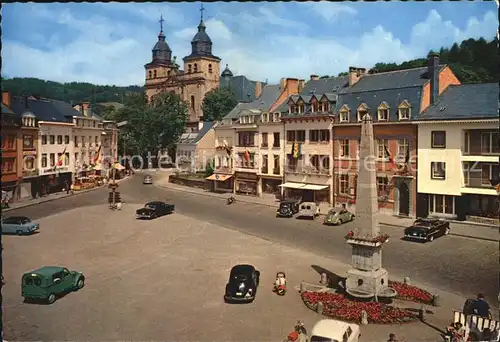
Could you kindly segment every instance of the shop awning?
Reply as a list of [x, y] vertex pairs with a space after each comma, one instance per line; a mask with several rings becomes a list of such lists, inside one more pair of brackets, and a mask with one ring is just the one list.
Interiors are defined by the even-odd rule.
[[113, 169], [114, 168], [118, 170], [123, 170], [126, 168], [119, 163], [114, 163], [113, 165]]
[[322, 185], [309, 184], [305, 184], [301, 189], [308, 190], [322, 190], [328, 188], [328, 186]]
[[233, 176], [231, 175], [226, 175], [216, 174], [212, 174], [212, 175], [206, 178], [206, 180], [226, 181], [227, 180]]
[[280, 185], [278, 186], [282, 187], [296, 189], [301, 189], [307, 184], [301, 183], [288, 182]]

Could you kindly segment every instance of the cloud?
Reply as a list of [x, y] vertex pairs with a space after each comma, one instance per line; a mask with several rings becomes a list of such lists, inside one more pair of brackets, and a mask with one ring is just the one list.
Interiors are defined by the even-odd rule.
[[317, 14], [325, 19], [326, 21], [333, 22], [337, 21], [342, 15], [347, 15], [352, 16], [357, 14], [357, 10], [352, 7], [348, 5], [338, 3], [323, 1], [317, 2], [308, 2], [304, 4]]
[[[423, 22], [414, 22], [406, 28], [410, 38], [403, 42], [400, 32], [392, 32], [382, 25], [365, 28], [364, 33], [354, 37], [348, 37], [348, 31], [335, 27], [340, 38], [322, 36], [319, 32], [328, 32], [330, 26], [309, 20], [305, 24], [298, 21], [305, 16], [300, 10], [305, 4], [295, 4], [300, 7], [295, 16], [290, 14], [288, 5], [264, 5], [260, 3], [250, 6], [246, 10], [218, 11], [217, 16], [206, 21], [207, 31], [213, 42], [213, 53], [223, 59], [221, 65], [228, 64], [234, 74], [243, 74], [252, 79], [277, 83], [281, 77], [308, 78], [309, 74], [334, 75], [347, 70], [349, 66], [371, 67], [378, 62], [399, 62], [423, 56], [431, 49], [437, 49], [470, 37], [475, 38], [486, 35], [486, 39], [492, 39], [497, 29], [497, 21], [494, 12], [488, 12], [479, 17], [464, 18], [462, 24], [444, 20], [437, 10], [431, 10]], [[84, 15], [83, 7], [59, 8], [56, 12], [51, 5], [34, 5], [30, 7], [30, 17], [25, 20], [40, 20], [48, 26], [57, 25], [57, 30], [30, 32], [31, 36], [16, 41], [9, 34], [10, 27], [4, 27], [2, 54], [4, 75], [20, 77], [35, 77], [58, 81], [82, 81], [100, 84], [113, 84], [117, 85], [144, 84], [144, 65], [151, 60], [151, 50], [157, 39], [158, 27], [152, 20], [163, 12], [165, 18], [173, 14], [165, 10], [171, 8], [182, 19], [173, 24], [168, 21], [169, 29], [165, 31], [168, 43], [178, 61], [191, 52], [190, 41], [196, 32], [198, 23], [197, 12], [191, 18], [176, 5], [144, 4], [111, 4], [88, 5], [90, 9], [103, 7], [107, 10], [90, 10]], [[320, 2], [307, 5], [328, 21], [332, 22], [344, 14], [355, 15], [357, 11], [347, 5]], [[34, 39], [43, 42], [40, 46], [33, 44]]]

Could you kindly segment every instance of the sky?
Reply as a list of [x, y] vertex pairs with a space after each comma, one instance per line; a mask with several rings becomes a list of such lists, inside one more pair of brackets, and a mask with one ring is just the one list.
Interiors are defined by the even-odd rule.
[[[377, 62], [400, 62], [425, 56], [429, 50], [450, 46], [465, 39], [483, 37], [489, 41], [495, 37], [498, 26], [498, 10], [495, 2], [358, 2], [338, 3], [322, 2], [213, 2], [204, 4], [204, 19], [208, 33], [213, 42], [213, 54], [221, 58], [221, 71], [227, 63], [234, 75], [244, 75], [253, 80], [277, 83], [281, 77], [290, 77], [308, 79], [311, 74], [334, 75], [348, 70], [349, 66], [370, 68]], [[168, 43], [181, 66], [183, 57], [189, 55], [191, 48], [190, 42], [196, 32], [200, 19], [200, 3], [24, 3], [4, 4], [2, 10], [2, 77], [32, 77], [61, 82], [87, 82], [106, 85], [143, 85], [145, 77], [144, 64], [150, 62], [153, 48], [160, 30], [160, 14], [164, 19], [164, 31]]]

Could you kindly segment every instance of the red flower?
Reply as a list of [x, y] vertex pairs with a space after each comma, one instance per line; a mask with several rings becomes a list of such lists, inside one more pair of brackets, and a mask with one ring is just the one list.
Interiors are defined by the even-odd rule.
[[416, 320], [417, 316], [413, 312], [403, 309], [395, 308], [386, 304], [371, 302], [358, 302], [349, 300], [340, 294], [330, 293], [305, 292], [301, 295], [305, 305], [314, 310], [318, 302], [322, 302], [324, 306], [323, 314], [335, 318], [350, 321], [359, 322], [361, 318], [361, 311], [366, 311], [368, 315], [368, 321], [372, 323], [385, 324], [403, 323]]
[[426, 304], [431, 304], [433, 300], [433, 295], [426, 291], [417, 287], [398, 282], [393, 281], [389, 281], [389, 285], [395, 290], [397, 291], [397, 298], [403, 300], [425, 303]]

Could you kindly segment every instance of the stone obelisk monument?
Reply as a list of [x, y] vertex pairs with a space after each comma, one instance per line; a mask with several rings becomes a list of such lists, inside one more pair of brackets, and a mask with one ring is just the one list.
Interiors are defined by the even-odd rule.
[[356, 223], [358, 230], [347, 236], [347, 241], [352, 247], [352, 269], [348, 271], [346, 282], [346, 291], [353, 296], [363, 298], [376, 296], [391, 297], [390, 290], [388, 288], [388, 273], [382, 266], [382, 246], [385, 241], [384, 237], [380, 235], [380, 229], [378, 217], [378, 197], [376, 179], [376, 171], [373, 127], [372, 120], [369, 114], [365, 114], [362, 119], [359, 158], [359, 166], [356, 196]]

